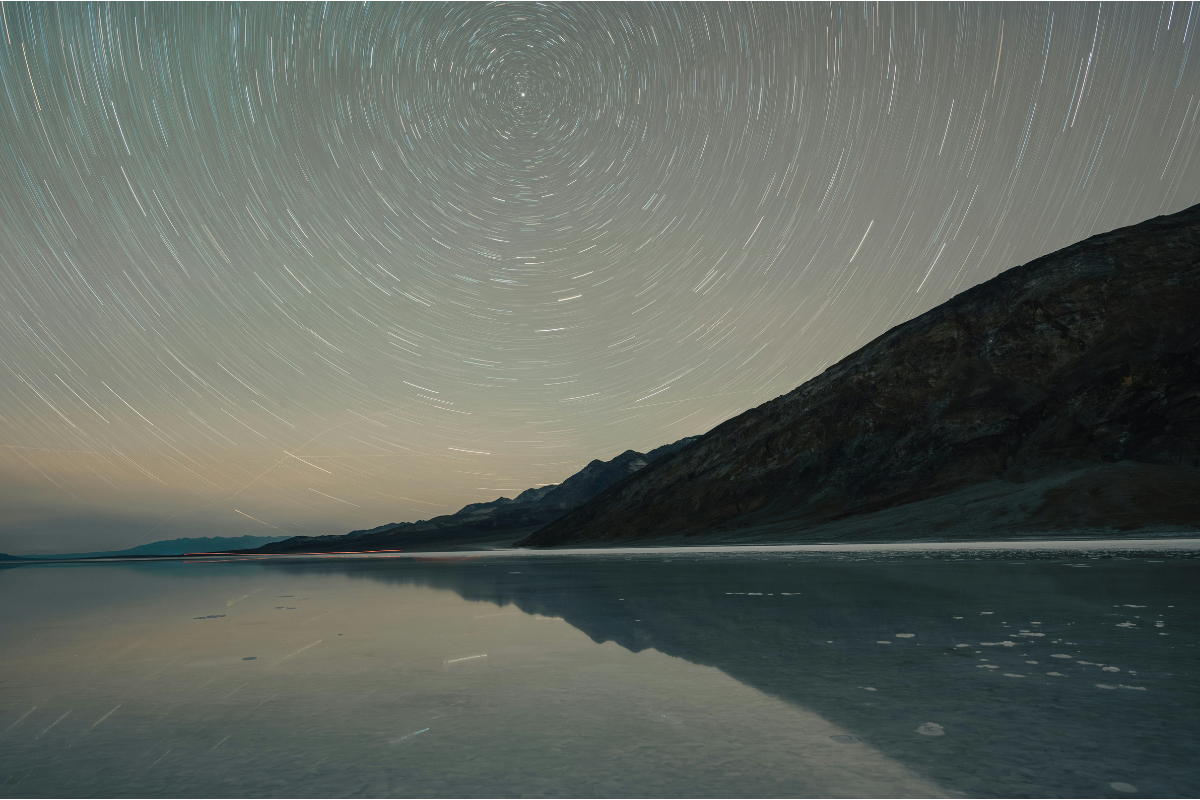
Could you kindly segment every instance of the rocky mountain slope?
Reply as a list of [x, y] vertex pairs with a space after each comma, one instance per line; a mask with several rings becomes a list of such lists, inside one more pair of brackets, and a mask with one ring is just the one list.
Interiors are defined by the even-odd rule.
[[502, 497], [490, 502], [468, 504], [454, 514], [411, 523], [393, 523], [340, 536], [296, 537], [268, 544], [253, 550], [241, 550], [236, 552], [270, 553], [473, 548], [489, 544], [508, 544], [516, 537], [542, 526], [581, 504], [618, 481], [637, 472], [661, 457], [675, 452], [699, 437], [689, 437], [644, 453], [629, 450], [606, 462], [596, 459], [560, 484], [531, 488], [511, 499]]
[[717, 536], [732, 540], [875, 539], [1200, 529], [1200, 205], [1097, 236], [1007, 271], [894, 328], [800, 387], [719, 426], [680, 451], [631, 476], [517, 543], [536, 546]]

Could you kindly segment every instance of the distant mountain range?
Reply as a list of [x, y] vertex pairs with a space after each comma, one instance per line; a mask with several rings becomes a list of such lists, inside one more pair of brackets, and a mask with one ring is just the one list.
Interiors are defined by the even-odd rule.
[[1200, 205], [1089, 239], [1000, 274], [886, 333], [791, 392], [731, 419], [677, 452], [635, 472], [517, 543], [526, 546], [643, 543], [948, 539], [1200, 530]]
[[644, 453], [629, 450], [608, 461], [595, 460], [559, 484], [530, 488], [511, 499], [504, 497], [488, 502], [468, 504], [456, 513], [416, 522], [392, 523], [367, 530], [354, 531], [348, 534], [311, 537], [295, 537], [266, 544], [255, 549], [243, 548], [238, 551], [258, 554], [357, 551], [401, 549], [405, 551], [471, 549], [496, 545], [508, 546], [516, 538], [540, 527], [582, 504], [613, 484], [643, 469], [650, 464], [685, 447], [700, 437], [689, 437]]
[[69, 559], [130, 556], [166, 556], [205, 552], [217, 552], [240, 548], [245, 549], [280, 540], [287, 537], [259, 537], [246, 535], [239, 537], [200, 537], [158, 541], [119, 551], [110, 551], [29, 556], [20, 557], [26, 559]]

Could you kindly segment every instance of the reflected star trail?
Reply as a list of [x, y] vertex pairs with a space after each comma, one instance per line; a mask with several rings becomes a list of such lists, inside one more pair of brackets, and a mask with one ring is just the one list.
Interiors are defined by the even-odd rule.
[[179, 536], [325, 534], [430, 516], [564, 478], [589, 461], [690, 436], [797, 386], [885, 330], [1008, 268], [1097, 233], [1200, 201], [1195, 4], [929, 5], [28, 5], [4, 3], [0, 53], [0, 118], [6, 151], [0, 162], [0, 456], [1, 550], [18, 553], [115, 548]]

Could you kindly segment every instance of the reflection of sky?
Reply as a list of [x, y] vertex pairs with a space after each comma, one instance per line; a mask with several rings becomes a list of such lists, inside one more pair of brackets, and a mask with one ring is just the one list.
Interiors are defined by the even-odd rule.
[[[211, 796], [213, 775], [241, 782], [302, 779], [330, 794], [347, 780], [444, 780], [444, 793], [461, 796], [483, 781], [504, 779], [517, 795], [539, 786], [551, 794], [585, 794], [580, 785], [615, 781], [613, 794], [646, 794], [628, 787], [657, 777], [668, 787], [704, 785], [712, 795], [778, 796], [773, 780], [812, 794], [897, 795], [879, 788], [891, 780], [928, 795], [913, 773], [966, 795], [1097, 796], [1121, 781], [1148, 795], [1195, 796], [1193, 756], [1199, 738], [1187, 643], [1197, 635], [1196, 559], [1189, 553], [1079, 550], [1068, 554], [1012, 553], [733, 555], [642, 555], [285, 560], [219, 564], [155, 563], [12, 568], [1, 574], [0, 664], [10, 683], [0, 702], [0, 730], [12, 726], [0, 757], [43, 766], [69, 744], [79, 771], [36, 771], [48, 792], [61, 778], [121, 781], [124, 790], [168, 780]], [[117, 707], [91, 734], [82, 732]], [[832, 749], [862, 743], [863, 752]], [[159, 772], [144, 767], [161, 756]]]
[[1197, 781], [1190, 754], [1200, 742], [1200, 729], [1183, 710], [1195, 704], [1179, 645], [1197, 634], [1194, 547], [1130, 549], [1052, 544], [1050, 554], [1027, 543], [1012, 551], [980, 553], [974, 546], [937, 553], [919, 546], [792, 555], [612, 554], [595, 558], [548, 556], [509, 561], [479, 567], [491, 557], [411, 570], [368, 564], [272, 566], [299, 576], [335, 567], [351, 577], [447, 587], [470, 599], [514, 604], [527, 613], [561, 617], [597, 642], [611, 641], [636, 652], [655, 651], [719, 669], [746, 685], [819, 713], [943, 786], [972, 795], [1097, 795], [1114, 782], [1130, 783], [1145, 793], [1194, 794]]
[[5, 6], [0, 47], [0, 122], [9, 150], [0, 161], [0, 420], [0, 551], [109, 550], [158, 539], [215, 534], [332, 533], [425, 517], [564, 478], [589, 461], [703, 432], [735, 413], [789, 390], [884, 330], [1007, 268], [1092, 234], [1197, 202], [1198, 81], [1191, 6], [626, 6], [134, 5]]
[[[82, 602], [54, 620], [10, 619], [0, 633], [0, 663], [8, 680], [0, 705], [0, 727], [5, 736], [0, 769], [25, 773], [17, 794], [157, 794], [333, 796], [353, 787], [368, 795], [463, 796], [563, 796], [668, 794], [771, 795], [942, 796], [936, 787], [864, 742], [850, 748], [845, 729], [819, 715], [740, 683], [721, 671], [650, 650], [635, 653], [613, 644], [597, 644], [559, 617], [533, 614], [424, 585], [421, 565], [399, 584], [359, 580], [336, 569], [297, 574], [259, 569], [90, 566], [85, 573], [59, 567], [11, 571], [0, 600], [31, 596], [42, 609], [64, 594]], [[68, 746], [72, 762], [59, 761]]]

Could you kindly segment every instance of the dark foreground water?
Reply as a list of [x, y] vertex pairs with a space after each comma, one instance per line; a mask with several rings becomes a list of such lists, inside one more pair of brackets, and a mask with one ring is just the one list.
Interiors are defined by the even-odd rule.
[[1037, 553], [638, 554], [128, 563], [22, 566], [0, 571], [0, 795], [20, 797], [424, 796], [983, 796], [1194, 797], [1200, 794], [1200, 703], [1197, 656], [1200, 562], [1194, 551], [1109, 551]]

